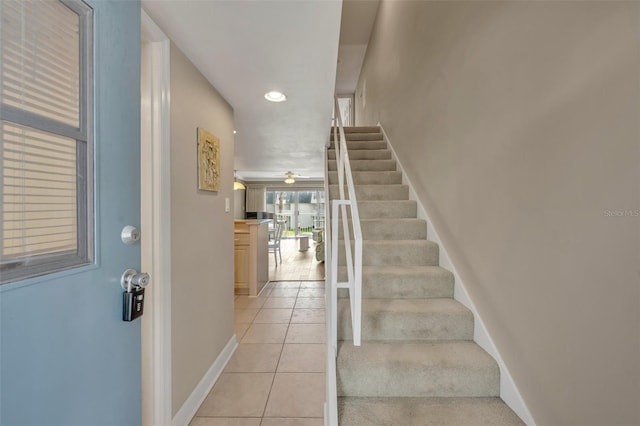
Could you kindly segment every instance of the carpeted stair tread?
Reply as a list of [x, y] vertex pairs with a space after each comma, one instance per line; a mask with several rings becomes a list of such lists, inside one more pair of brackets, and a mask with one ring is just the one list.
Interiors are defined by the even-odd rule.
[[[360, 223], [363, 237], [366, 240], [409, 240], [426, 239], [427, 233], [427, 229], [426, 220], [409, 218], [393, 219], [384, 218], [382, 219], [361, 219]], [[339, 238], [343, 239], [343, 227], [342, 220], [338, 221]], [[349, 220], [350, 238], [353, 238], [353, 228]]]
[[[348, 149], [349, 159], [352, 160], [388, 160], [392, 159], [392, 155], [389, 149], [356, 150]], [[336, 153], [335, 149], [329, 149], [328, 152], [328, 157], [331, 161], [336, 159]]]
[[[415, 218], [417, 210], [417, 202], [414, 200], [366, 200], [358, 199], [357, 203], [360, 217], [361, 219], [380, 218]], [[347, 211], [347, 216], [351, 218], [351, 212], [349, 208]]]
[[403, 398], [349, 397], [339, 397], [338, 402], [338, 410], [341, 426], [492, 426], [520, 426], [524, 424], [519, 418], [499, 397], [474, 397], [442, 398], [438, 397], [424, 398], [407, 397]]
[[[379, 133], [380, 131], [380, 127], [378, 126], [345, 126], [344, 129], [345, 134], [350, 133]], [[331, 127], [331, 133], [333, 133], [333, 127]]]
[[[439, 257], [439, 248], [437, 244], [431, 241], [425, 240], [394, 240], [390, 241], [380, 240], [363, 240], [362, 261], [365, 266], [371, 265], [384, 266], [390, 265], [397, 266], [433, 266], [438, 265]], [[338, 265], [346, 265], [343, 240], [339, 240], [338, 243], [339, 250]]]
[[[407, 185], [397, 184], [392, 184], [388, 185], [355, 185], [355, 193], [357, 201], [364, 200], [408, 200], [409, 194], [409, 189]], [[339, 185], [329, 185], [329, 189], [330, 199], [333, 200], [339, 197]], [[345, 196], [349, 193], [345, 186]]]
[[[402, 184], [402, 173], [399, 171], [361, 171], [357, 172], [352, 172], [352, 175], [355, 185], [392, 184]], [[338, 185], [338, 171], [330, 171], [328, 182], [331, 185]]]
[[[363, 340], [380, 340], [391, 341], [398, 340], [427, 341], [462, 340], [471, 340], [473, 336], [473, 314], [461, 303], [452, 299], [362, 299], [362, 328], [361, 335]], [[348, 299], [338, 299], [338, 314], [340, 319], [347, 319], [338, 322], [338, 339], [343, 340], [353, 339], [350, 317], [350, 303]]]
[[[438, 266], [363, 266], [362, 281], [362, 290], [363, 298], [414, 299], [433, 298], [452, 298], [454, 294], [454, 278], [451, 272]], [[347, 274], [346, 267], [339, 267], [339, 281], [346, 281]], [[346, 297], [346, 290], [339, 288], [338, 293], [339, 297]]]
[[[396, 171], [396, 161], [392, 159], [386, 160], [350, 160], [351, 170], [354, 171]], [[337, 165], [336, 160], [328, 160], [328, 171], [337, 171]]]
[[[366, 140], [362, 141], [348, 140], [346, 142], [348, 151], [357, 150], [376, 150], [387, 149], [387, 145], [386, 141], [382, 140]], [[333, 142], [329, 145], [329, 149], [335, 149]]]
[[[364, 140], [368, 141], [373, 140], [383, 140], [383, 134], [379, 132], [345, 132], [345, 137], [347, 141], [359, 141]], [[334, 142], [334, 134], [332, 131], [330, 135], [330, 140]]]
[[409, 397], [429, 397], [433, 396], [448, 397], [490, 397], [499, 396], [499, 369], [494, 359], [472, 341], [428, 342], [408, 342], [404, 341], [378, 342], [363, 341], [361, 347], [354, 347], [351, 341], [338, 341], [337, 384], [338, 396]]

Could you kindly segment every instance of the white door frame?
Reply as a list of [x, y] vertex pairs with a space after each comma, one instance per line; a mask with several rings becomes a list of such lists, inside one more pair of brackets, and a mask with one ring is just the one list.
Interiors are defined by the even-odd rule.
[[168, 425], [172, 423], [171, 364], [171, 245], [170, 162], [170, 61], [170, 40], [142, 9], [141, 14], [142, 33], [141, 66], [142, 79], [141, 96], [141, 203], [142, 269], [151, 275], [151, 284], [146, 291], [146, 308], [142, 320], [142, 426]]

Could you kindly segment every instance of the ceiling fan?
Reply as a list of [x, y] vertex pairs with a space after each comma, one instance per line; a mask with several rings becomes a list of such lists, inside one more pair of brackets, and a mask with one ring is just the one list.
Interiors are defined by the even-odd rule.
[[306, 179], [310, 177], [306, 176], [305, 176], [289, 171], [285, 173], [285, 178], [284, 182], [288, 184], [292, 184], [295, 183], [295, 178]]

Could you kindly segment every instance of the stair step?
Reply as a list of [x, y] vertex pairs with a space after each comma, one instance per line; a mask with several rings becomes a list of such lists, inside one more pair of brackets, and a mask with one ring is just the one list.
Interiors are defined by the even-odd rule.
[[[406, 218], [400, 219], [395, 218], [393, 219], [361, 219], [360, 223], [362, 232], [363, 239], [368, 240], [411, 240], [426, 239], [427, 233], [427, 228], [426, 221], [419, 219]], [[343, 226], [340, 219], [338, 227], [339, 238], [343, 239]], [[350, 238], [353, 238], [353, 228], [350, 222], [349, 226], [350, 234]]]
[[[363, 298], [396, 299], [409, 299], [414, 298], [418, 299], [431, 298], [452, 298], [454, 294], [454, 278], [451, 272], [438, 266], [364, 266], [362, 277], [362, 292]], [[339, 281], [346, 281], [347, 277], [346, 267], [339, 267]], [[347, 289], [338, 289], [338, 297], [347, 297]]]
[[[474, 319], [473, 315], [464, 305], [452, 299], [362, 299], [362, 340], [408, 341], [426, 341], [473, 340]], [[351, 323], [350, 299], [339, 299], [338, 304], [338, 340], [348, 340], [353, 339]]]
[[[380, 127], [378, 126], [345, 126], [344, 129], [345, 134], [348, 133], [380, 133]], [[331, 133], [333, 133], [333, 127], [331, 127]]]
[[[350, 164], [352, 172], [359, 171], [396, 171], [396, 164], [395, 160], [351, 160]], [[328, 160], [328, 171], [337, 171], [337, 165], [336, 160]]]
[[[414, 200], [366, 200], [358, 199], [358, 209], [361, 220], [371, 218], [415, 218], [417, 214], [417, 202]], [[347, 216], [351, 218], [351, 212], [349, 208], [347, 211]]]
[[[348, 149], [349, 159], [352, 160], [379, 160], [392, 159], [392, 155], [390, 150], [386, 149], [356, 150]], [[332, 160], [336, 160], [336, 153], [335, 149], [331, 149], [327, 151], [328, 159]]]
[[[352, 173], [353, 180], [355, 185], [390, 184], [402, 184], [402, 172], [398, 171], [357, 171]], [[329, 184], [338, 184], [338, 171], [332, 171], [328, 173]]]
[[[383, 134], [379, 132], [345, 132], [345, 137], [347, 141], [362, 141], [379, 140], [383, 140]], [[330, 140], [334, 142], [334, 134], [332, 131], [330, 135]]]
[[[392, 185], [355, 185], [355, 194], [358, 201], [363, 200], [408, 200], [409, 194], [408, 185], [394, 184]], [[339, 185], [329, 185], [329, 198], [333, 200], [339, 197]], [[345, 186], [345, 197], [347, 193], [347, 190]]]
[[498, 397], [455, 397], [445, 398], [441, 397], [419, 398], [339, 397], [338, 402], [338, 409], [339, 425], [344, 426], [367, 426], [388, 425], [419, 426], [465, 426], [476, 425], [509, 426], [524, 425], [520, 418]]
[[499, 369], [496, 361], [473, 341], [431, 342], [373, 342], [363, 341], [361, 346], [355, 347], [350, 341], [338, 341], [337, 382], [338, 396], [393, 397], [499, 397]]
[[[387, 149], [387, 145], [386, 141], [382, 140], [363, 141], [359, 141], [347, 140], [347, 148], [349, 151], [354, 150], [378, 150]], [[329, 149], [334, 149], [334, 145], [335, 144], [331, 143]]]
[[[379, 240], [364, 240], [363, 245], [362, 264], [366, 266], [434, 266], [438, 265], [439, 257], [439, 248], [437, 244], [431, 241], [425, 240], [397, 240], [389, 241]], [[339, 240], [338, 243], [339, 250], [338, 265], [346, 265], [344, 250], [344, 240]]]

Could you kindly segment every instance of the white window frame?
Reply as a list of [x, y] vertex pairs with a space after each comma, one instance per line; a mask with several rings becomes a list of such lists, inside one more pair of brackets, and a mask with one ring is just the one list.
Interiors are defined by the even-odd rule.
[[[0, 120], [8, 122], [76, 140], [76, 148], [77, 240], [77, 249], [74, 253], [65, 252], [35, 256], [25, 261], [0, 261], [0, 285], [37, 276], [93, 264], [95, 260], [94, 185], [94, 51], [93, 24], [93, 9], [81, 0], [58, 0], [78, 15], [79, 23], [80, 106], [79, 128], [68, 125], [0, 102]], [[2, 219], [2, 209], [0, 209], [0, 223], [4, 223]], [[2, 186], [2, 174], [0, 174], [0, 189]], [[0, 159], [2, 153], [0, 145]]]

